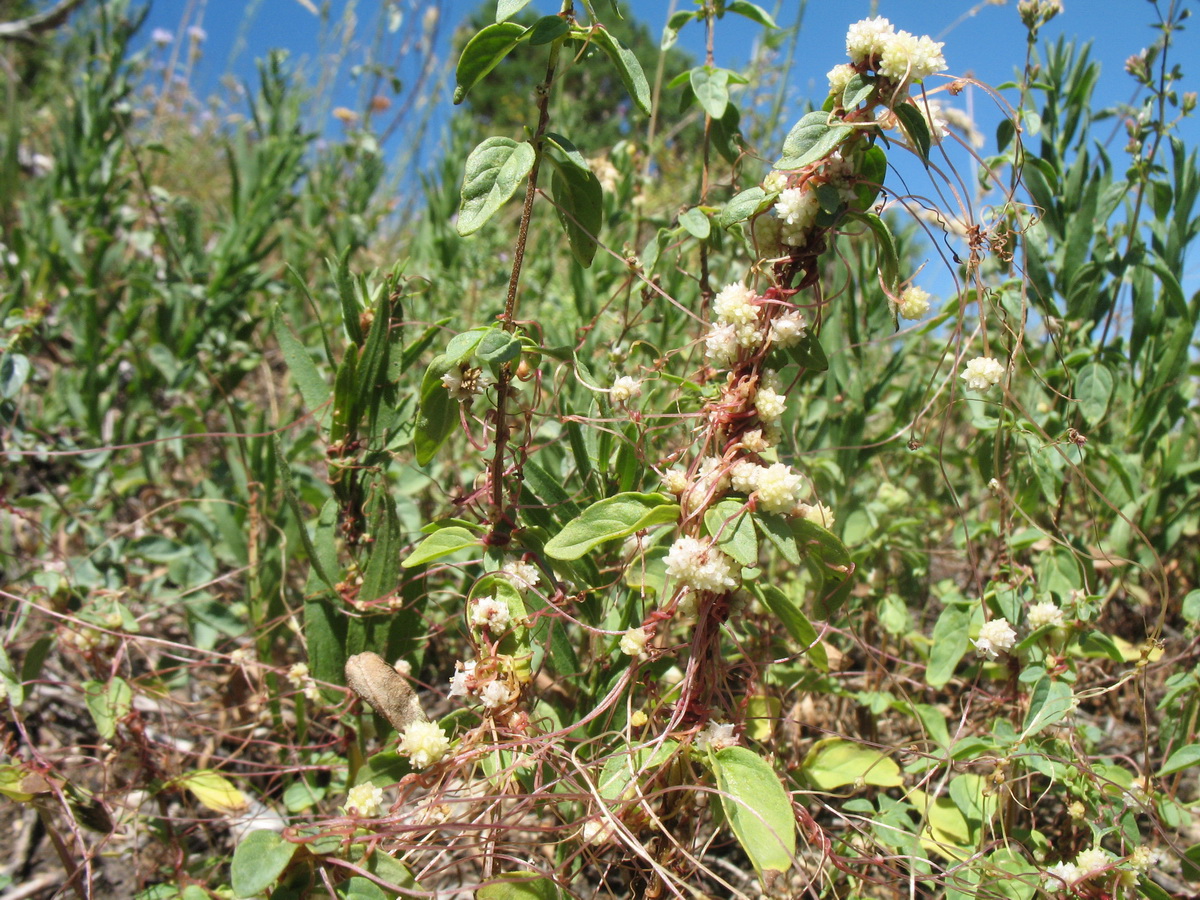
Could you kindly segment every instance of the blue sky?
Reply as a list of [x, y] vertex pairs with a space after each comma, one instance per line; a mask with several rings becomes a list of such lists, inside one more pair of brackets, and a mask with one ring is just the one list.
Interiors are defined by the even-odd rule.
[[[143, 35], [158, 27], [180, 35], [188, 25], [200, 25], [207, 34], [203, 55], [196, 64], [193, 81], [202, 91], [217, 90], [222, 76], [231, 73], [253, 82], [253, 59], [273, 47], [288, 49], [294, 61], [312, 68], [338, 60], [328, 104], [312, 113], [327, 117], [334, 105], [355, 106], [356, 89], [362, 84], [351, 71], [366, 59], [383, 10], [396, 9], [404, 15], [391, 39], [396, 44], [419, 35], [423, 11], [436, 6], [441, 14], [434, 48], [444, 61], [449, 54], [449, 37], [455, 24], [476, 6], [467, 0], [444, 0], [440, 3], [392, 0], [390, 7], [375, 0], [327, 0], [328, 19], [305, 9], [310, 0], [156, 0]], [[1008, 80], [1024, 58], [1025, 40], [1014, 0], [1002, 4], [964, 0], [812, 0], [805, 11], [796, 68], [792, 74], [790, 94], [797, 107], [806, 99], [823, 97], [826, 71], [844, 58], [844, 34], [848, 24], [874, 12], [888, 17], [897, 27], [945, 41], [944, 53], [953, 74], [970, 74], [991, 85]], [[1157, 33], [1150, 27], [1155, 7], [1144, 0], [1064, 0], [1065, 12], [1044, 30], [1045, 37], [1077, 37], [1094, 42], [1093, 56], [1102, 62], [1102, 76], [1095, 95], [1104, 104], [1131, 100], [1134, 84], [1123, 71], [1124, 60], [1154, 41]], [[715, 50], [717, 64], [735, 69], [747, 62], [760, 28], [735, 15], [720, 23]], [[672, 8], [691, 8], [687, 0], [639, 0], [621, 6], [647, 23], [658, 34]], [[1191, 30], [1179, 34], [1176, 61], [1187, 65], [1200, 58], [1200, 38]], [[795, 23], [799, 2], [768, 2], [761, 5], [777, 13], [781, 24]], [[680, 43], [699, 58], [703, 52], [703, 32], [694, 25], [684, 30]], [[408, 85], [416, 82], [419, 54], [409, 52], [399, 59], [400, 76]], [[349, 15], [358, 23], [354, 37], [344, 43], [330, 23], [344, 23]], [[444, 84], [434, 125], [444, 124], [450, 85]], [[1199, 129], [1190, 121], [1185, 134], [1193, 144]], [[552, 4], [541, 2], [533, 5], [551, 12]], [[336, 121], [312, 124], [336, 129]], [[1184, 83], [1184, 90], [1196, 84], [1194, 76]]]

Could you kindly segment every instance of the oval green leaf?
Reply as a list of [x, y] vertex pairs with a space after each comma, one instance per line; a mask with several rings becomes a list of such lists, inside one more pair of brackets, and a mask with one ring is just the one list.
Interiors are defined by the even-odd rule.
[[595, 547], [606, 542], [624, 538], [642, 529], [655, 525], [677, 521], [680, 507], [664, 494], [628, 492], [616, 495], [593, 504], [565, 525], [562, 531], [545, 544], [545, 553], [553, 558], [563, 560], [578, 559]]
[[1075, 393], [1082, 416], [1089, 425], [1095, 426], [1102, 420], [1107, 410], [1114, 387], [1114, 378], [1107, 366], [1101, 363], [1091, 363], [1081, 368], [1076, 380]]
[[726, 70], [697, 67], [689, 72], [689, 83], [702, 109], [714, 119], [721, 119], [725, 112], [729, 99], [728, 83], [729, 74]]
[[453, 98], [453, 104], [460, 104], [474, 85], [485, 76], [517, 45], [527, 32], [527, 28], [511, 22], [501, 22], [485, 27], [470, 39], [463, 50], [456, 68], [456, 86]]
[[532, 170], [536, 155], [533, 146], [527, 142], [518, 143], [508, 138], [494, 136], [483, 140], [468, 156], [461, 194], [461, 208], [456, 227], [459, 236], [468, 236], [476, 231], [510, 198]]
[[932, 646], [924, 680], [932, 687], [943, 687], [952, 677], [959, 662], [968, 650], [970, 617], [968, 611], [956, 606], [947, 606], [942, 612], [934, 626], [931, 639]]
[[711, 232], [711, 225], [710, 221], [703, 211], [693, 206], [679, 215], [679, 224], [684, 228], [694, 237], [700, 240], [704, 240], [708, 238]]
[[778, 169], [798, 169], [817, 161], [830, 153], [840, 145], [854, 130], [851, 126], [839, 123], [830, 124], [829, 115], [821, 110], [805, 115], [793, 128], [785, 139], [783, 147], [783, 155], [773, 166]]
[[437, 559], [471, 546], [479, 546], [479, 540], [477, 536], [465, 528], [456, 525], [438, 530], [425, 538], [401, 564], [401, 568], [411, 568]]
[[479, 900], [560, 900], [561, 893], [556, 883], [552, 880], [532, 871], [515, 871], [498, 876], [506, 880], [491, 883], [480, 888], [474, 896]]
[[721, 749], [710, 757], [726, 818], [764, 885], [769, 886], [790, 868], [795, 855], [795, 820], [790, 799], [774, 770], [767, 762], [747, 748], [736, 746]]
[[896, 787], [903, 783], [899, 766], [883, 752], [848, 740], [829, 738], [818, 742], [809, 752], [803, 764], [804, 775], [813, 786], [820, 790], [832, 790], [836, 788], [857, 783], [882, 787]]
[[249, 833], [238, 845], [234, 852], [231, 869], [231, 879], [234, 895], [238, 898], [252, 898], [269, 888], [288, 866], [299, 845], [286, 841], [276, 832], [258, 829]]

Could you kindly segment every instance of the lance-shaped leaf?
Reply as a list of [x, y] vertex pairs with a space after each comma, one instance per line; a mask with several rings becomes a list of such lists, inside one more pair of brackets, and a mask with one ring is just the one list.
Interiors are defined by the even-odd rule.
[[771, 15], [763, 8], [747, 0], [731, 0], [725, 4], [725, 11], [743, 16], [767, 28], [776, 29], [778, 26]]
[[736, 746], [719, 750], [710, 757], [725, 816], [743, 849], [749, 857], [759, 877], [768, 888], [790, 868], [795, 854], [795, 820], [790, 799], [778, 777], [767, 762], [747, 748]]
[[456, 227], [460, 236], [467, 236], [478, 230], [509, 199], [528, 176], [534, 164], [536, 152], [529, 142], [518, 143], [508, 138], [494, 136], [484, 139], [468, 156], [461, 194], [461, 208]]
[[546, 158], [555, 169], [551, 187], [559, 219], [567, 235], [572, 252], [580, 264], [586, 268], [592, 263], [597, 246], [596, 237], [603, 223], [603, 191], [599, 181], [573, 143], [560, 135], [548, 133], [544, 136], [547, 143], [558, 149], [562, 154], [547, 154]]
[[591, 505], [546, 543], [545, 552], [554, 559], [567, 560], [578, 559], [595, 547], [606, 542], [624, 538], [649, 526], [677, 521], [680, 507], [664, 494], [630, 492], [614, 495]]
[[826, 156], [839, 146], [853, 131], [853, 127], [838, 122], [830, 123], [829, 115], [822, 111], [815, 111], [804, 116], [793, 128], [785, 139], [783, 147], [783, 155], [773, 166], [778, 169], [798, 169], [810, 164]]
[[635, 54], [623, 45], [602, 26], [596, 26], [590, 33], [590, 40], [604, 51], [616, 67], [619, 75], [627, 91], [638, 107], [644, 114], [651, 115], [651, 94], [645, 74]]
[[867, 225], [874, 237], [877, 250], [877, 264], [881, 278], [886, 289], [893, 292], [897, 290], [899, 279], [899, 259], [894, 237], [889, 229], [879, 216], [872, 213], [851, 212], [850, 217]]
[[927, 121], [922, 111], [912, 104], [902, 103], [896, 105], [893, 110], [907, 135], [923, 161], [928, 164], [931, 145], [931, 137]]
[[496, 15], [496, 22], [501, 23], [511, 18], [528, 4], [531, 0], [498, 0]]
[[511, 22], [501, 22], [485, 27], [470, 39], [463, 50], [456, 68], [456, 86], [453, 98], [454, 104], [460, 104], [474, 85], [485, 76], [517, 45], [527, 32], [527, 28]]

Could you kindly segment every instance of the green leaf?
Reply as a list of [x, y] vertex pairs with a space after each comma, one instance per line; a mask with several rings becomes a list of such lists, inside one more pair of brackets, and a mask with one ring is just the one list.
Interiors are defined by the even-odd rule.
[[273, 435], [271, 440], [280, 476], [279, 480], [287, 504], [298, 524], [301, 541], [309, 558], [313, 570], [324, 584], [331, 590], [335, 590], [334, 586], [335, 582], [326, 569], [305, 524], [304, 516], [294, 489], [290, 464], [283, 452], [282, 446], [277, 435]]
[[888, 227], [877, 214], [864, 212], [850, 212], [849, 217], [868, 226], [874, 236], [877, 253], [877, 263], [882, 281], [887, 290], [895, 292], [899, 285], [899, 256], [894, 237]]
[[692, 69], [689, 74], [689, 83], [702, 109], [714, 119], [720, 119], [724, 115], [729, 99], [728, 83], [729, 73], [722, 69], [717, 69], [701, 66]]
[[31, 370], [31, 365], [27, 357], [21, 354], [6, 352], [0, 356], [0, 399], [8, 400], [15, 396], [21, 389], [25, 383]]
[[605, 52], [616, 67], [619, 75], [628, 93], [642, 112], [649, 116], [651, 112], [651, 94], [645, 74], [635, 54], [623, 45], [602, 26], [595, 26], [590, 33], [590, 38], [593, 43]]
[[730, 499], [721, 501], [706, 510], [704, 517], [705, 526], [710, 536], [720, 535], [716, 540], [716, 546], [725, 553], [743, 566], [750, 567], [758, 564], [758, 544], [752, 519], [747, 512], [743, 501]]
[[727, 228], [736, 223], [745, 221], [758, 212], [759, 208], [767, 198], [768, 194], [761, 186], [756, 186], [740, 192], [728, 201], [717, 216], [717, 222], [722, 228]]
[[964, 608], [951, 605], [944, 608], [935, 624], [931, 638], [930, 658], [926, 670], [925, 681], [932, 687], [941, 687], [950, 681], [958, 664], [969, 648], [969, 635], [970, 615]]
[[883, 787], [895, 787], [903, 784], [899, 766], [883, 752], [851, 741], [837, 738], [827, 738], [817, 742], [809, 752], [802, 765], [803, 776], [818, 790], [829, 791], [839, 787], [859, 783]]
[[9, 657], [2, 644], [0, 644], [0, 684], [3, 688], [3, 692], [0, 696], [0, 703], [5, 697], [14, 709], [20, 707], [24, 699], [24, 686], [23, 682], [13, 666]]
[[530, 31], [529, 42], [530, 46], [539, 46], [551, 43], [570, 32], [570, 26], [565, 19], [555, 15], [547, 15], [537, 20], [532, 26]]
[[631, 492], [619, 494], [592, 504], [545, 544], [545, 552], [553, 558], [563, 560], [578, 559], [595, 547], [606, 542], [624, 538], [640, 530], [654, 525], [677, 521], [680, 507], [664, 494]]
[[259, 830], [250, 832], [239, 843], [234, 851], [231, 868], [231, 879], [233, 892], [236, 898], [252, 898], [268, 889], [286, 869], [300, 845], [289, 842], [273, 831]]
[[1076, 377], [1075, 393], [1081, 415], [1089, 425], [1095, 426], [1102, 420], [1107, 410], [1114, 387], [1114, 378], [1108, 367], [1102, 363], [1090, 363], [1082, 368]]
[[1079, 703], [1074, 697], [1071, 685], [1063, 681], [1053, 680], [1047, 676], [1042, 678], [1035, 687], [1031, 695], [1021, 737], [1022, 741], [1034, 736], [1048, 726], [1060, 721], [1073, 713]]
[[128, 683], [118, 676], [113, 676], [108, 682], [84, 681], [83, 686], [85, 703], [101, 737], [108, 741], [114, 737], [118, 721], [130, 712], [132, 701], [132, 692]]
[[847, 83], [841, 99], [841, 106], [846, 110], [853, 110], [870, 97], [875, 90], [876, 84], [875, 78], [856, 73]]
[[780, 514], [767, 513], [759, 511], [754, 514], [755, 523], [764, 536], [776, 547], [785, 560], [793, 565], [799, 565], [801, 561], [799, 550], [796, 543], [796, 538], [786, 518]]
[[315, 411], [323, 407], [329, 401], [331, 392], [328, 382], [320, 374], [307, 349], [295, 336], [285, 322], [280, 305], [277, 304], [273, 311], [273, 331], [281, 352], [291, 374], [299, 389], [305, 405], [311, 411]]
[[523, 345], [520, 337], [500, 330], [492, 330], [487, 333], [476, 348], [475, 355], [481, 362], [494, 366], [498, 366], [516, 359], [520, 354]]
[[1157, 773], [1157, 777], [1164, 777], [1193, 767], [1200, 763], [1200, 744], [1194, 743], [1180, 748], [1174, 751]]
[[502, 880], [487, 884], [477, 890], [474, 896], [479, 900], [561, 900], [561, 892], [558, 886], [553, 880], [532, 871], [515, 871], [498, 875]]
[[854, 130], [851, 126], [837, 122], [830, 124], [828, 113], [817, 111], [806, 115], [794, 126], [785, 139], [783, 147], [783, 155], [773, 166], [778, 169], [799, 169], [825, 157], [840, 145]]
[[772, 16], [761, 7], [747, 0], [732, 0], [725, 4], [725, 11], [735, 13], [745, 17], [765, 27], [774, 29], [779, 28]]
[[781, 590], [771, 585], [760, 587], [760, 592], [763, 602], [780, 621], [791, 637], [799, 644], [808, 648], [808, 656], [818, 668], [824, 671], [828, 671], [828, 655], [814, 626], [793, 599]]
[[467, 160], [461, 194], [461, 208], [456, 227], [459, 236], [468, 236], [481, 228], [502, 205], [507, 202], [528, 177], [536, 158], [535, 148], [528, 142], [518, 143], [508, 138], [493, 136], [485, 139], [473, 149]]
[[603, 190], [599, 181], [573, 143], [560, 135], [547, 133], [544, 139], [562, 152], [564, 160], [550, 154], [546, 157], [555, 168], [551, 185], [553, 197], [560, 222], [566, 233], [573, 254], [581, 265], [586, 268], [590, 266], [597, 247], [596, 238], [603, 224]]
[[401, 568], [410, 568], [427, 563], [471, 546], [480, 546], [480, 539], [465, 527], [451, 526], [435, 531], [417, 545], [401, 564]]
[[887, 155], [879, 146], [871, 146], [862, 152], [857, 168], [858, 182], [855, 186], [855, 190], [858, 206], [862, 210], [866, 212], [880, 192], [886, 178], [887, 170]]
[[804, 335], [797, 343], [788, 348], [786, 352], [797, 365], [804, 369], [814, 371], [828, 371], [829, 363], [817, 336], [809, 332]]
[[526, 6], [531, 0], [498, 0], [495, 21], [499, 23], [505, 22]]
[[490, 72], [525, 36], [527, 29], [517, 24], [508, 22], [500, 22], [487, 26], [473, 36], [464, 47], [456, 68], [456, 86], [452, 102], [457, 105], [463, 102], [471, 88]]
[[790, 798], [772, 767], [763, 759], [746, 747], [734, 746], [719, 750], [710, 757], [725, 817], [764, 885], [771, 886], [790, 868], [795, 854], [795, 821]]
[[666, 740], [660, 744], [641, 746], [635, 749], [626, 747], [613, 753], [605, 762], [597, 786], [598, 792], [603, 799], [614, 804], [635, 797], [634, 785], [640, 783], [653, 776], [674, 757], [678, 750], [678, 743], [673, 740]]
[[696, 207], [691, 207], [679, 215], [679, 224], [685, 228], [692, 236], [700, 240], [704, 240], [708, 238], [711, 232], [711, 224], [707, 215], [700, 209]]
[[931, 145], [931, 138], [926, 119], [922, 111], [912, 104], [908, 103], [899, 103], [893, 109], [902, 127], [909, 137], [914, 147], [918, 152], [923, 162], [928, 164]]

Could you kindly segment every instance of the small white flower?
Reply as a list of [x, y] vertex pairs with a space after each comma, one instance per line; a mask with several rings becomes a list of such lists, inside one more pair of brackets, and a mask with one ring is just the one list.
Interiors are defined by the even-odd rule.
[[411, 676], [412, 670], [412, 665], [408, 660], [400, 658], [396, 660], [393, 665], [394, 670], [403, 677], [407, 677]]
[[1051, 867], [1046, 871], [1043, 882], [1046, 889], [1052, 892], [1062, 891], [1083, 877], [1083, 873], [1072, 863], [1063, 862]]
[[630, 376], [620, 376], [615, 381], [609, 392], [610, 399], [615, 405], [624, 406], [631, 400], [641, 396], [642, 392], [641, 381]]
[[448, 372], [442, 376], [441, 381], [452, 399], [462, 401], [469, 400], [475, 395], [484, 392], [485, 382], [481, 368], [461, 367], [459, 369]]
[[1000, 382], [1006, 372], [1005, 367], [992, 357], [978, 357], [969, 361], [960, 376], [966, 381], [966, 387], [971, 390], [983, 391]]
[[772, 424], [782, 416], [786, 410], [786, 397], [769, 387], [760, 387], [755, 396], [755, 407], [759, 417], [765, 424]]
[[788, 465], [777, 463], [761, 470], [757, 477], [756, 501], [759, 508], [772, 513], [786, 513], [792, 510], [796, 504], [802, 481], [801, 476], [791, 470]]
[[758, 315], [758, 307], [755, 303], [757, 296], [754, 291], [739, 282], [734, 282], [721, 289], [714, 298], [712, 309], [720, 322], [740, 326], [757, 323]]
[[502, 573], [523, 593], [537, 587], [540, 581], [540, 575], [538, 569], [532, 564], [519, 560], [507, 562], [502, 568]]
[[398, 749], [399, 753], [409, 756], [411, 764], [416, 768], [425, 768], [440, 761], [446, 754], [451, 743], [443, 730], [434, 722], [412, 722], [404, 729]]
[[754, 429], [745, 432], [742, 436], [741, 443], [743, 448], [748, 452], [761, 454], [767, 451], [771, 445], [767, 440], [762, 429]]
[[901, 293], [898, 303], [894, 305], [900, 317], [909, 320], [918, 320], [927, 314], [930, 309], [930, 294], [920, 287], [910, 286]]
[[758, 488], [760, 474], [766, 469], [748, 460], [743, 459], [737, 461], [730, 467], [731, 485], [734, 490], [748, 495]]
[[734, 728], [733, 724], [709, 721], [704, 729], [697, 735], [696, 742], [699, 747], [706, 750], [710, 749], [714, 751], [737, 744], [737, 739], [734, 733]]
[[733, 561], [709, 542], [690, 537], [681, 537], [675, 541], [665, 557], [666, 569], [669, 576], [687, 586], [700, 591], [722, 591], [737, 587], [738, 580]]
[[819, 502], [815, 504], [799, 503], [793, 511], [793, 515], [797, 515], [828, 530], [832, 529], [835, 520], [833, 510], [823, 503]]
[[1083, 877], [1089, 877], [1101, 870], [1105, 869], [1112, 863], [1112, 859], [1107, 852], [1100, 848], [1094, 847], [1087, 850], [1080, 852], [1076, 858], [1074, 865], [1083, 873]]
[[790, 246], [802, 245], [807, 239], [808, 231], [815, 221], [820, 208], [820, 204], [815, 192], [804, 188], [789, 188], [781, 193], [774, 207], [775, 211], [781, 222], [781, 241]]
[[586, 843], [594, 845], [602, 845], [612, 840], [613, 834], [613, 828], [607, 820], [597, 819], [589, 819], [584, 825], [580, 833], [582, 840]]
[[1035, 630], [1045, 626], [1061, 627], [1064, 622], [1063, 612], [1053, 601], [1043, 601], [1030, 606], [1028, 612], [1028, 620], [1030, 628]]
[[479, 696], [484, 708], [493, 709], [505, 705], [512, 699], [513, 693], [504, 683], [498, 680], [492, 680], [480, 691]]
[[207, 33], [201, 26], [192, 26], [187, 29], [187, 34], [190, 40], [196, 43], [201, 43], [207, 39]]
[[384, 794], [383, 790], [369, 781], [350, 788], [347, 794], [347, 801], [343, 808], [347, 814], [367, 818], [378, 816], [382, 809]]
[[884, 16], [864, 19], [851, 25], [848, 30], [846, 40], [846, 47], [848, 55], [855, 64], [860, 64], [882, 52], [888, 40], [894, 33], [894, 26]]
[[151, 39], [154, 44], [161, 47], [171, 44], [174, 39], [173, 33], [167, 29], [161, 28], [155, 28], [151, 34]]
[[827, 74], [830, 92], [836, 97], [840, 106], [840, 99], [850, 80], [858, 73], [854, 67], [848, 64], [840, 64], [833, 67]]
[[511, 612], [507, 603], [496, 597], [482, 597], [477, 599], [471, 604], [470, 619], [471, 625], [477, 628], [486, 628], [493, 633], [503, 630], [511, 622]]
[[773, 170], [763, 179], [762, 186], [766, 192], [771, 193], [781, 192], [787, 188], [787, 173], [777, 170]]
[[450, 681], [450, 689], [447, 697], [464, 696], [469, 695], [473, 688], [473, 681], [478, 661], [473, 660], [465, 662], [456, 662], [456, 670]]
[[806, 335], [806, 323], [803, 313], [799, 310], [790, 310], [772, 321], [770, 331], [770, 338], [773, 343], [783, 348], [788, 348], [797, 344]]
[[735, 325], [727, 323], [716, 323], [711, 326], [705, 339], [706, 355], [717, 367], [725, 367], [732, 366], [736, 361], [741, 348], [738, 331]]
[[670, 493], [678, 495], [682, 493], [688, 488], [689, 484], [686, 472], [681, 466], [674, 466], [666, 471], [663, 475], [662, 482], [665, 489]]
[[643, 627], [628, 630], [621, 638], [619, 648], [623, 654], [641, 659], [647, 656], [645, 648], [650, 638], [650, 632]]
[[1141, 845], [1133, 850], [1128, 859], [1129, 865], [1136, 871], [1144, 873], [1150, 869], [1155, 860], [1155, 853], [1148, 845]]
[[291, 666], [287, 674], [287, 678], [292, 687], [301, 688], [309, 677], [309, 668], [306, 664], [301, 662]]
[[994, 659], [998, 657], [998, 651], [1009, 651], [1016, 643], [1016, 633], [1011, 627], [1005, 618], [996, 618], [985, 623], [981, 626], [978, 639], [972, 641], [979, 655]]

